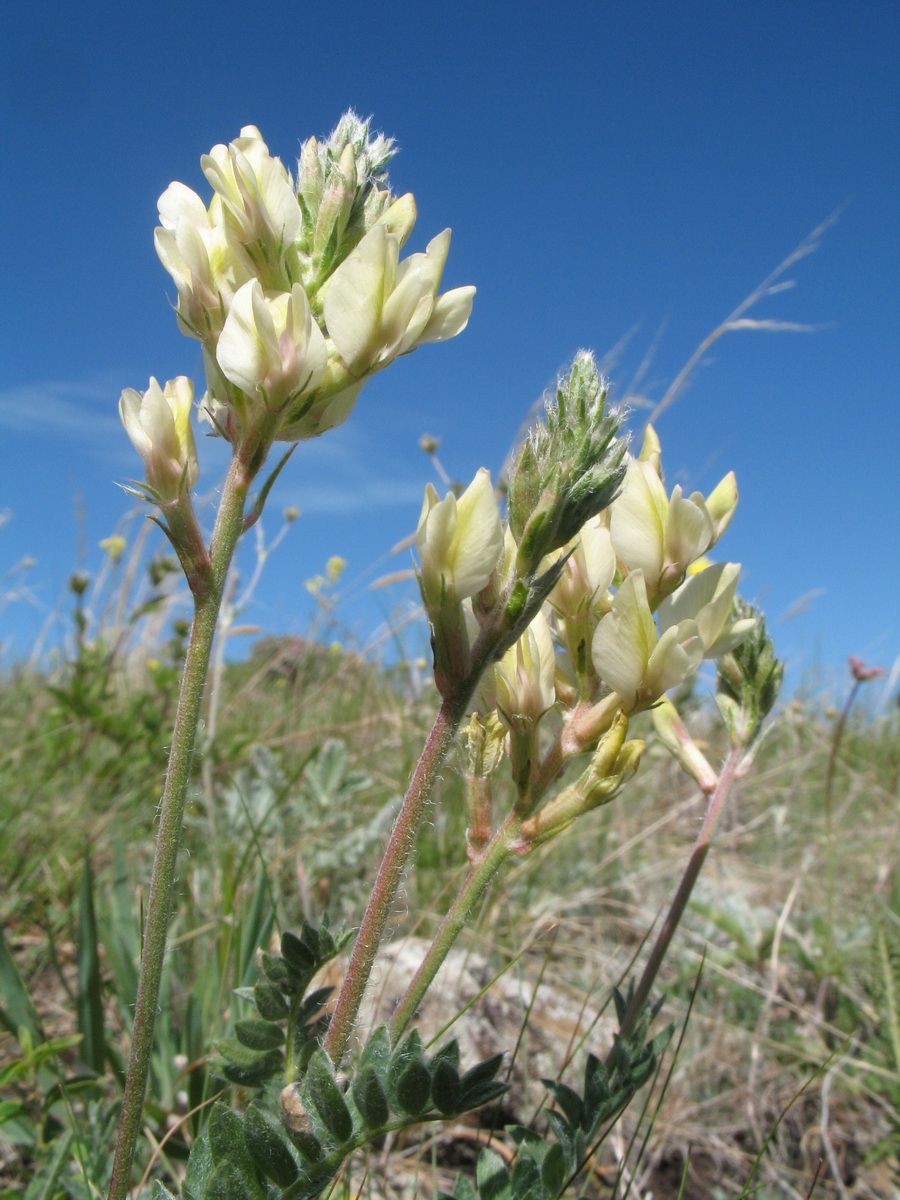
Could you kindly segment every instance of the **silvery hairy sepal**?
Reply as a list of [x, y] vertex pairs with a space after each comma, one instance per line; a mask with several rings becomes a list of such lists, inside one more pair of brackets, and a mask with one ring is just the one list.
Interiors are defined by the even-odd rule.
[[578, 351], [568, 375], [560, 380], [555, 395], [546, 399], [544, 419], [537, 422], [521, 448], [509, 477], [509, 523], [519, 546], [517, 565], [520, 576], [532, 576], [543, 558], [575, 538], [585, 523], [608, 506], [618, 493], [625, 471], [624, 458], [628, 444], [618, 436], [621, 418], [615, 410], [605, 412], [606, 387], [590, 351]]
[[370, 137], [370, 124], [351, 110], [344, 114], [331, 135], [323, 141], [311, 137], [303, 145], [298, 166], [297, 194], [303, 218], [300, 247], [309, 264], [310, 283], [318, 283], [325, 279], [376, 223], [395, 199], [391, 193], [386, 167], [396, 151], [394, 140], [380, 134]]

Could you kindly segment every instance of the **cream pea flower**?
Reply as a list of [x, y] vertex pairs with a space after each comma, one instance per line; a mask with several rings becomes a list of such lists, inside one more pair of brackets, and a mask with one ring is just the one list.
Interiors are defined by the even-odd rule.
[[[550, 604], [563, 618], [575, 618], [589, 612], [601, 604], [614, 579], [616, 568], [616, 560], [609, 532], [601, 516], [595, 516], [586, 523], [573, 544], [559, 580], [548, 598]], [[547, 558], [548, 565], [553, 559]]]
[[688, 578], [672, 595], [663, 600], [658, 609], [659, 628], [664, 631], [686, 620], [695, 621], [704, 646], [704, 658], [715, 658], [735, 648], [750, 633], [758, 622], [753, 618], [730, 620], [740, 572], [740, 564], [723, 563], [709, 566]]
[[254, 125], [242, 127], [241, 135], [227, 146], [220, 144], [213, 147], [209, 154], [201, 157], [201, 167], [221, 204], [226, 223], [255, 260], [260, 256], [268, 264], [276, 263], [300, 235], [302, 224], [301, 211], [290, 175], [279, 159], [270, 155], [259, 131]]
[[704, 645], [696, 621], [684, 620], [668, 628], [659, 636], [649, 605], [643, 572], [638, 569], [628, 575], [616, 593], [611, 610], [600, 622], [593, 637], [592, 658], [599, 676], [621, 698], [625, 712], [649, 706], [665, 692], [679, 684], [696, 669], [703, 655]]
[[630, 571], [643, 571], [648, 590], [654, 595], [665, 594], [678, 586], [692, 562], [703, 555], [718, 539], [730, 520], [737, 502], [737, 491], [733, 473], [725, 477], [706, 501], [699, 491], [685, 497], [679, 484], [668, 497], [651, 455], [651, 460], [630, 460], [623, 490], [610, 509], [610, 529], [613, 545], [620, 562]]
[[555, 703], [555, 652], [549, 625], [543, 614], [539, 612], [517, 641], [503, 656], [494, 668], [495, 700], [496, 707], [504, 723], [515, 732], [529, 732], [536, 727], [540, 719]]
[[458, 287], [438, 297], [437, 292], [450, 243], [449, 228], [430, 241], [424, 253], [414, 254], [399, 262], [399, 251], [408, 229], [408, 210], [391, 208], [365, 236], [334, 273], [325, 292], [324, 317], [328, 335], [352, 375], [360, 377], [384, 367], [396, 357], [426, 342], [450, 339], [464, 329], [470, 315], [475, 287]]
[[161, 196], [158, 202], [160, 225], [154, 232], [155, 248], [162, 264], [172, 277], [178, 292], [176, 310], [179, 326], [185, 334], [214, 342], [224, 323], [230, 303], [237, 289], [254, 275], [253, 264], [241, 245], [228, 234], [221, 220], [216, 220], [214, 215], [219, 206], [214, 202], [209, 213], [200, 197], [183, 183], [173, 182]]
[[280, 411], [306, 393], [312, 392], [323, 377], [327, 361], [327, 350], [324, 337], [312, 317], [305, 291], [296, 283], [288, 293], [264, 293], [258, 280], [251, 280], [242, 286], [235, 295], [215, 351], [216, 361], [225, 377], [248, 396], [260, 398], [271, 411]]

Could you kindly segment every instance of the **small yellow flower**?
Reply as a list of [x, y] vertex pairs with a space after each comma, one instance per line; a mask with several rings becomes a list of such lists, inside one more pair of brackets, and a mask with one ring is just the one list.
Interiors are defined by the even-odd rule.
[[113, 535], [103, 539], [99, 543], [101, 549], [105, 552], [113, 564], [117, 563], [121, 559], [127, 544], [125, 538], [118, 535]]

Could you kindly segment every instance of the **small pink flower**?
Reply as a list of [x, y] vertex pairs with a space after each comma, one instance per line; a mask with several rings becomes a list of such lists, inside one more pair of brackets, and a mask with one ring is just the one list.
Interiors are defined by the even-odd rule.
[[848, 664], [853, 678], [858, 682], [864, 682], [878, 677], [884, 674], [884, 668], [877, 666], [867, 666], [864, 661], [857, 656], [852, 654], [848, 656]]

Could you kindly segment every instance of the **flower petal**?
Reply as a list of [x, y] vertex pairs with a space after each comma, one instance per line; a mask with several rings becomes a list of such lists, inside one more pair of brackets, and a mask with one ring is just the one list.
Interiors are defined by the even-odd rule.
[[597, 627], [592, 644], [592, 656], [595, 667], [602, 680], [618, 694], [626, 708], [633, 707], [638, 701], [648, 663], [658, 641], [656, 629], [647, 599], [646, 585], [641, 570], [636, 570], [629, 574], [617, 591], [612, 603], [611, 611], [602, 618]]
[[329, 284], [324, 303], [324, 316], [328, 334], [349, 370], [355, 374], [365, 373], [372, 364], [378, 349], [378, 338], [384, 302], [386, 264], [396, 238], [382, 225], [376, 224], [362, 239], [354, 250], [335, 271]]
[[664, 554], [664, 536], [668, 501], [660, 478], [650, 463], [631, 460], [628, 465], [623, 491], [611, 506], [610, 529], [614, 548], [619, 559], [631, 571], [641, 569], [651, 587], [655, 587], [662, 569]]

